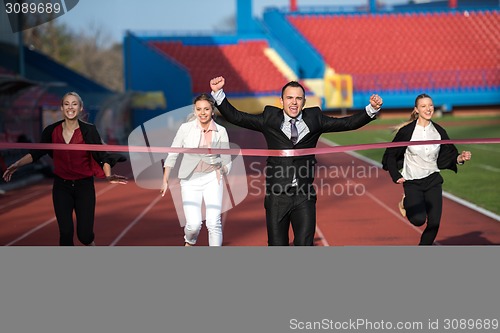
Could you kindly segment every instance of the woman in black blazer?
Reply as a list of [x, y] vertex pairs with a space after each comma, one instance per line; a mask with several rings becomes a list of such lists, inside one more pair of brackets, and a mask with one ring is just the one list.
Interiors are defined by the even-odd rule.
[[[111, 168], [118, 162], [126, 161], [125, 157], [118, 154], [112, 154], [96, 151], [84, 151], [46, 150], [32, 150], [7, 168], [3, 175], [4, 180], [8, 182], [16, 170], [21, 167], [37, 160], [46, 154], [52, 157], [54, 161], [54, 182], [52, 191], [54, 208], [59, 228], [60, 238], [59, 245], [64, 246], [72, 246], [74, 233], [73, 218], [73, 210], [76, 215], [77, 236], [80, 242], [85, 245], [95, 245], [93, 228], [96, 199], [94, 185], [94, 177], [105, 178], [111, 183], [127, 184], [125, 177], [111, 174]], [[41, 142], [46, 143], [85, 144], [103, 144], [95, 125], [79, 120], [79, 116], [83, 110], [83, 102], [80, 96], [75, 92], [69, 92], [62, 97], [61, 104], [61, 109], [64, 119], [48, 126], [43, 130]]]
[[[457, 164], [462, 164], [466, 161], [471, 159], [471, 153], [467, 150], [459, 154], [457, 148], [451, 144], [435, 144], [431, 145], [416, 145], [405, 147], [395, 147], [386, 149], [382, 162], [384, 170], [388, 170], [392, 179], [396, 184], [403, 184], [404, 194], [399, 206], [400, 211], [414, 226], [422, 226], [427, 220], [427, 224], [422, 234], [419, 245], [432, 245], [438, 233], [442, 211], [442, 186], [443, 180], [439, 171], [443, 169], [450, 169], [457, 173]], [[434, 113], [434, 106], [431, 97], [425, 93], [416, 97], [414, 108], [408, 121], [400, 126], [393, 142], [439, 140], [449, 140], [447, 133], [441, 126], [431, 120]]]

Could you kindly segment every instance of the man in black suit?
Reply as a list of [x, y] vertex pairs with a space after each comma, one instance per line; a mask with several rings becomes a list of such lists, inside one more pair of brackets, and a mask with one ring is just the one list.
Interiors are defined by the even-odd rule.
[[[366, 108], [366, 112], [360, 112], [348, 117], [340, 118], [334, 118], [324, 115], [319, 107], [304, 108], [306, 100], [304, 87], [295, 81], [288, 82], [282, 89], [281, 98], [282, 109], [272, 106], [266, 106], [263, 113], [257, 115], [241, 112], [232, 106], [227, 99], [222, 89], [226, 80], [222, 77], [215, 77], [210, 82], [212, 95], [216, 101], [218, 109], [227, 121], [236, 125], [263, 133], [269, 149], [290, 149], [315, 148], [318, 140], [322, 133], [352, 130], [359, 128], [373, 120], [383, 103], [382, 99], [377, 95], [370, 96], [370, 103]], [[288, 232], [291, 223], [294, 235], [294, 245], [312, 246], [316, 227], [316, 193], [313, 185], [316, 160], [314, 155], [294, 157], [271, 157], [267, 158], [266, 177], [266, 195], [265, 199], [266, 219], [269, 246], [289, 246]]]

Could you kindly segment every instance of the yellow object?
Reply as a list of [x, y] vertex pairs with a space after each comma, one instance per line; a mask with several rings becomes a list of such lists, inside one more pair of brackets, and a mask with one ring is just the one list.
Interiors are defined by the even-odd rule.
[[132, 99], [132, 108], [148, 109], [152, 110], [159, 109], [166, 109], [166, 100], [164, 95], [162, 91], [151, 91], [149, 92], [134, 92]]
[[326, 107], [329, 108], [353, 108], [353, 83], [351, 75], [343, 74], [339, 74], [329, 73], [325, 75], [325, 95], [324, 95]]

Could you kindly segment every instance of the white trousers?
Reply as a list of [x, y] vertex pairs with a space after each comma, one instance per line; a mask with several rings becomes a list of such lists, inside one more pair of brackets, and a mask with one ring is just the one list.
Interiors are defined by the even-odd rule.
[[185, 241], [193, 246], [196, 242], [202, 226], [202, 200], [205, 204], [205, 219], [208, 232], [209, 242], [209, 246], [221, 246], [223, 238], [222, 234], [221, 211], [223, 191], [223, 180], [217, 181], [217, 173], [215, 171], [208, 173], [196, 173], [188, 179], [181, 180], [181, 191], [183, 206], [186, 222], [184, 229], [185, 236], [184, 237]]

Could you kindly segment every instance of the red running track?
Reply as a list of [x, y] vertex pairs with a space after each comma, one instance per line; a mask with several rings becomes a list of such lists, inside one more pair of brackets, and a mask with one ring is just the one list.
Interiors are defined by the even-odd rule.
[[[318, 162], [317, 175], [315, 183], [318, 189], [316, 246], [357, 246], [414, 245], [418, 243], [422, 229], [413, 226], [404, 218], [400, 216], [397, 206], [402, 194], [402, 187], [393, 183], [386, 172], [366, 162], [346, 153], [317, 156]], [[116, 185], [96, 180], [97, 203], [95, 223], [96, 243], [101, 246], [183, 246], [183, 231], [179, 224], [170, 193], [161, 198], [158, 190], [148, 190], [138, 187], [132, 179], [127, 185]], [[8, 192], [0, 197], [0, 245], [19, 246], [53, 246], [58, 244], [58, 231], [53, 212], [51, 194], [51, 180], [45, 180], [37, 184]], [[225, 246], [267, 246], [267, 239], [263, 201], [263, 177], [257, 169], [265, 166], [265, 157], [245, 157], [249, 195], [239, 205], [223, 215]], [[444, 197], [444, 209], [437, 241], [439, 245], [500, 245], [500, 222]], [[265, 148], [263, 136], [253, 132], [251, 145], [248, 139], [249, 132], [230, 128], [230, 139], [244, 148]], [[197, 245], [207, 246], [207, 232], [203, 226]], [[116, 173], [131, 175], [129, 164], [125, 163], [117, 168]], [[325, 143], [320, 142], [318, 147], [326, 147]]]

